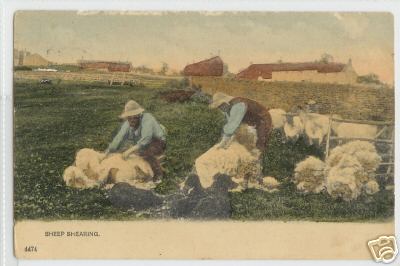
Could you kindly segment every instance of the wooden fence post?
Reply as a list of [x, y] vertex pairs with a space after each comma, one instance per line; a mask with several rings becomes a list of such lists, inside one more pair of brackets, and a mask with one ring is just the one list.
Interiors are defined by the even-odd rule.
[[329, 122], [327, 138], [326, 142], [325, 159], [326, 162], [326, 158], [327, 159], [329, 155], [330, 143], [331, 132], [332, 122], [332, 113], [331, 113], [329, 118]]

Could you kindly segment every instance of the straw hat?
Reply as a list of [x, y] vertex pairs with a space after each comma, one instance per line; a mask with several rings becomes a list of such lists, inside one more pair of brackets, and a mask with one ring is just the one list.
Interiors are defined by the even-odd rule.
[[144, 112], [144, 110], [136, 101], [130, 100], [125, 105], [123, 113], [119, 116], [119, 117], [124, 119], [128, 117], [133, 116], [140, 114]]
[[219, 92], [218, 92], [213, 95], [212, 103], [208, 106], [211, 108], [217, 108], [224, 103], [230, 104], [229, 103], [233, 98], [233, 97], [223, 93]]

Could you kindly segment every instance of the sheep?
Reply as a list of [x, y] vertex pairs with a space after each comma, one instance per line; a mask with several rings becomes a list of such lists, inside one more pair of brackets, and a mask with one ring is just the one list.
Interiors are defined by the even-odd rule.
[[300, 111], [299, 116], [304, 126], [304, 130], [307, 137], [308, 137], [309, 143], [311, 145], [316, 142], [320, 146], [324, 140], [325, 136], [328, 134], [329, 128], [329, 116], [313, 113], [308, 113], [304, 111]]
[[98, 170], [102, 180], [107, 177], [109, 178], [109, 182], [114, 183], [125, 182], [138, 188], [145, 189], [149, 189], [155, 187], [155, 185], [152, 180], [152, 178], [154, 175], [153, 171], [151, 167], [144, 159], [137, 155], [132, 154], [125, 160], [123, 159], [121, 154], [116, 153], [109, 156], [102, 161]]
[[64, 171], [63, 175], [63, 179], [67, 186], [80, 189], [97, 187], [101, 184], [100, 183], [93, 179], [91, 179], [87, 176], [85, 174], [82, 169], [79, 168], [75, 166], [68, 166]]
[[65, 169], [63, 177], [65, 182], [68, 186], [79, 188], [87, 188], [99, 186], [103, 188], [109, 188], [113, 187], [109, 185], [105, 186], [108, 182], [114, 184], [120, 182], [125, 182], [143, 189], [153, 188], [156, 185], [151, 181], [154, 174], [150, 165], [142, 157], [133, 154], [125, 160], [122, 157], [122, 155], [117, 153], [107, 156], [103, 153], [98, 152], [91, 149], [84, 148], [77, 152], [74, 165]]
[[355, 123], [341, 122], [332, 121], [332, 130], [338, 138], [358, 138], [375, 139], [378, 131], [378, 129], [376, 125], [371, 125]]
[[285, 111], [282, 109], [270, 109], [269, 112], [271, 116], [273, 129], [279, 129], [283, 128], [287, 121], [286, 115], [286, 111]]
[[303, 134], [304, 130], [304, 125], [301, 120], [299, 116], [295, 116], [293, 117], [289, 117], [288, 116], [287, 121], [284, 125], [284, 131], [286, 138], [295, 141]]
[[318, 193], [322, 191], [325, 187], [325, 174], [324, 176], [325, 163], [319, 159], [313, 156], [309, 156], [304, 160], [296, 164], [294, 178], [294, 182], [298, 190], [304, 192], [309, 192]]
[[[214, 176], [217, 174], [225, 174], [229, 176], [235, 177], [238, 173], [238, 169], [239, 163], [244, 165], [256, 161], [258, 162], [258, 156], [253, 155], [246, 147], [240, 144], [236, 141], [232, 141], [227, 149], [222, 148], [218, 148], [218, 144], [214, 146], [195, 160], [195, 170], [199, 177], [201, 184], [203, 188], [207, 188], [211, 186], [214, 181]], [[246, 173], [242, 173], [240, 177], [237, 178], [239, 182]]]
[[98, 152], [92, 149], [85, 148], [80, 150], [79, 150], [76, 155], [75, 162], [75, 166], [82, 170], [85, 174], [85, 175], [91, 179], [93, 179], [97, 180], [100, 178], [98, 174], [98, 170], [100, 165], [100, 162], [104, 159], [106, 155], [103, 153]]

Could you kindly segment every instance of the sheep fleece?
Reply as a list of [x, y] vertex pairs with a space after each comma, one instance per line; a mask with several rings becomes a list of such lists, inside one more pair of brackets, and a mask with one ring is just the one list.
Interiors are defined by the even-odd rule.
[[240, 144], [235, 141], [233, 141], [227, 149], [218, 149], [218, 144], [209, 149], [208, 151], [196, 159], [195, 164], [195, 168], [200, 180], [202, 187], [206, 188], [210, 187], [213, 183], [213, 177], [217, 174], [224, 174], [235, 177], [237, 174], [239, 163], [243, 164], [246, 163], [251, 163], [258, 160], [258, 158], [250, 153], [244, 146]]

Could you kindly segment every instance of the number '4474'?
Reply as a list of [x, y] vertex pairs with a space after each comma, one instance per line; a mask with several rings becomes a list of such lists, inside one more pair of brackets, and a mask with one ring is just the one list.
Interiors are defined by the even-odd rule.
[[25, 248], [25, 252], [37, 252], [37, 247], [35, 246], [26, 246]]

